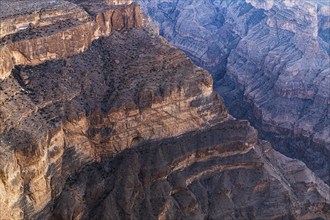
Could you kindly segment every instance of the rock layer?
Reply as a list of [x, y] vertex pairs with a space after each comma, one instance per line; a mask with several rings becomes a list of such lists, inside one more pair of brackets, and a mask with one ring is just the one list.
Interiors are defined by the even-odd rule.
[[[25, 28], [18, 32], [10, 34], [6, 31], [3, 38], [0, 41], [0, 64], [4, 67], [0, 71], [0, 80], [8, 76], [15, 65], [34, 65], [39, 64], [48, 60], [64, 58], [83, 52], [88, 48], [92, 41], [100, 37], [104, 37], [108, 36], [115, 30], [121, 30], [126, 28], [141, 27], [143, 23], [143, 18], [139, 6], [134, 3], [125, 6], [119, 5], [110, 5], [102, 1], [97, 1], [92, 4], [82, 1], [79, 8], [76, 4], [73, 10], [59, 10], [67, 6], [68, 2], [61, 1], [57, 2], [56, 7], [51, 4], [48, 7], [54, 7], [52, 17], [47, 14], [48, 24], [41, 19], [35, 19], [34, 24], [30, 19], [32, 9], [33, 15], [39, 18], [44, 18], [43, 13], [47, 12], [43, 1], [33, 1], [34, 4], [23, 1], [29, 8], [21, 13], [18, 21], [15, 20], [18, 15], [12, 19], [3, 18], [5, 24], [12, 25], [18, 23], [17, 28], [21, 23]], [[17, 2], [8, 2], [6, 1], [0, 4], [7, 4], [11, 7], [15, 6]], [[34, 11], [37, 7], [41, 12]], [[27, 22], [30, 25], [26, 26]]]
[[[96, 40], [84, 53], [65, 59], [49, 61], [34, 67], [30, 66], [18, 66], [0, 83], [1, 91], [1, 125], [0, 129], [1, 153], [1, 198], [0, 203], [1, 213], [7, 213], [9, 219], [30, 218], [58, 196], [67, 178], [84, 164], [106, 158], [110, 158], [125, 149], [136, 145], [145, 140], [160, 139], [179, 135], [186, 132], [211, 125], [225, 120], [228, 116], [219, 96], [212, 89], [212, 79], [206, 71], [194, 66], [183, 53], [169, 46], [161, 39], [155, 36], [150, 36], [144, 31], [132, 30], [121, 34], [117, 33], [108, 38]], [[60, 42], [53, 38], [55, 46]], [[131, 8], [120, 7], [125, 11]]]
[[177, 138], [147, 143], [121, 153], [115, 159], [87, 165], [80, 173], [72, 176], [71, 180], [67, 182], [63, 191], [55, 205], [54, 211], [41, 213], [42, 219], [51, 216], [57, 219], [70, 219], [74, 218], [89, 219], [300, 219], [329, 218], [327, 199], [317, 199], [322, 195], [326, 195], [329, 188], [323, 183], [315, 183], [316, 177], [305, 166], [302, 162], [292, 160], [274, 151], [267, 142], [258, 142], [256, 130], [252, 129], [247, 122], [229, 120], [203, 131], [187, 133]]
[[148, 1], [140, 0], [142, 5], [147, 13], [159, 24], [161, 34], [173, 44], [184, 51], [199, 65], [209, 70], [215, 80], [215, 89], [220, 93], [229, 109], [230, 113], [239, 118], [249, 119], [261, 132], [262, 137], [272, 142], [277, 149], [289, 156], [301, 159], [323, 179], [329, 183], [330, 171], [330, 138], [329, 104], [330, 96], [330, 64], [329, 49], [330, 5], [324, 1], [285, 1], [281, 0], [267, 1], [257, 1], [253, 0], [239, 1], [228, 0], [218, 1], [205, 1], [201, 0], [187, 1]]
[[[54, 24], [34, 27], [3, 37], [0, 57], [14, 57], [12, 63], [4, 65], [7, 71], [0, 82], [0, 209], [1, 219], [125, 219], [130, 218], [149, 219], [234, 218], [329, 218], [330, 189], [300, 162], [289, 159], [271, 149], [269, 143], [258, 141], [257, 132], [246, 122], [234, 120], [228, 113], [220, 97], [212, 88], [213, 81], [208, 72], [196, 66], [183, 53], [172, 47], [163, 39], [148, 30], [138, 29], [143, 23], [137, 4], [116, 5], [97, 0], [92, 4], [87, 1], [69, 1], [90, 17], [85, 21], [78, 21], [67, 16], [65, 21], [54, 19]], [[47, 54], [49, 46], [54, 51], [54, 56]], [[25, 54], [21, 59], [16, 59], [18, 54]], [[49, 36], [47, 30], [55, 30]], [[86, 37], [77, 37], [83, 32]]]

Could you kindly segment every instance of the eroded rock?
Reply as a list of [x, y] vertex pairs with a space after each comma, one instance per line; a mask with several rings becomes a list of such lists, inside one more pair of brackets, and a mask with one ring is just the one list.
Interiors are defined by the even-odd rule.
[[140, 1], [144, 9], [159, 25], [161, 34], [173, 44], [187, 53], [197, 64], [210, 71], [215, 81], [215, 89], [220, 93], [229, 109], [230, 113], [236, 117], [250, 120], [259, 130], [263, 138], [272, 142], [276, 149], [289, 156], [302, 160], [323, 179], [329, 183], [330, 171], [329, 158], [330, 134], [329, 108], [330, 92], [329, 31], [330, 19], [329, 15], [330, 5], [324, 1], [303, 1], [299, 0], [289, 1], [276, 0], [260, 1], [253, 0], [239, 1], [226, 0], [222, 1], [205, 1], [201, 0], [189, 1]]
[[[60, 21], [54, 19], [54, 24], [34, 27], [1, 38], [2, 45], [0, 57], [9, 57], [2, 71], [11, 71], [1, 76], [0, 87], [0, 210], [2, 219], [116, 219], [137, 218], [141, 219], [241, 218], [329, 218], [329, 188], [300, 162], [289, 159], [274, 151], [268, 143], [259, 141], [256, 130], [245, 121], [238, 121], [229, 115], [220, 97], [212, 88], [213, 81], [208, 72], [196, 66], [183, 53], [169, 45], [164, 39], [146, 29], [138, 5], [123, 1], [124, 5], [108, 4], [102, 1], [72, 1], [73, 7], [88, 17], [86, 21], [75, 20], [69, 16]], [[47, 55], [49, 46], [55, 55]], [[51, 35], [45, 30], [55, 30]], [[77, 36], [65, 38], [59, 36]], [[42, 35], [35, 34], [40, 30]]]

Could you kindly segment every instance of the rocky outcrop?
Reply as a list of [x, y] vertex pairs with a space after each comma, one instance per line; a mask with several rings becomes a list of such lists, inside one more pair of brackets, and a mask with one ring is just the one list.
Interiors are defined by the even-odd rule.
[[70, 20], [76, 20], [83, 21], [88, 20], [88, 15], [85, 11], [80, 9], [77, 5], [68, 2], [56, 0], [52, 0], [47, 2], [36, 0], [30, 0], [16, 1], [4, 0], [0, 2], [1, 21], [1, 25], [0, 38], [1, 38], [7, 35], [16, 33], [20, 31], [25, 30], [31, 27], [41, 27], [50, 25], [61, 21]]
[[[16, 52], [24, 55], [22, 59], [13, 60], [11, 65], [2, 65], [10, 71], [0, 82], [0, 211], [2, 219], [119, 219], [133, 218], [168, 219], [199, 217], [220, 218], [248, 218], [252, 216], [259, 218], [328, 218], [330, 201], [329, 187], [313, 174], [303, 163], [289, 159], [271, 149], [270, 144], [258, 140], [257, 133], [247, 122], [236, 120], [229, 115], [220, 97], [212, 88], [213, 81], [208, 72], [194, 65], [186, 56], [142, 25], [142, 15], [137, 4], [116, 5], [97, 0], [92, 4], [87, 1], [69, 1], [89, 16], [86, 22], [72, 20], [58, 21], [50, 25], [34, 27], [1, 38], [2, 46], [0, 57], [15, 57]], [[54, 29], [54, 34], [33, 35], [34, 32]], [[56, 56], [46, 56], [48, 47], [55, 51]], [[75, 45], [85, 45], [81, 50], [77, 49]], [[83, 33], [85, 37], [78, 37], [79, 33]]]
[[1, 184], [1, 213], [7, 213], [8, 218], [31, 218], [59, 195], [67, 178], [87, 163], [113, 157], [118, 153], [145, 140], [155, 140], [179, 135], [189, 131], [209, 126], [225, 120], [228, 116], [219, 96], [212, 89], [212, 79], [206, 71], [194, 66], [183, 53], [167, 45], [162, 39], [150, 36], [144, 31], [133, 30], [126, 33], [115, 33], [109, 38], [96, 40], [85, 53], [61, 60], [49, 61], [34, 67], [30, 66], [18, 66], [1, 83], [1, 128]]
[[[92, 41], [99, 38], [108, 36], [115, 30], [121, 30], [126, 28], [141, 27], [143, 23], [143, 18], [139, 6], [134, 3], [126, 6], [108, 4], [102, 1], [96, 1], [91, 4], [87, 2], [82, 1], [80, 6], [64, 9], [72, 4], [64, 1], [54, 1], [55, 5], [51, 4], [47, 4], [43, 1], [21, 1], [25, 7], [18, 16], [15, 12], [3, 18], [3, 22], [4, 30], [12, 30], [11, 25], [20, 28], [19, 32], [12, 33], [8, 31], [4, 31], [3, 37], [0, 41], [0, 64], [4, 67], [0, 71], [0, 80], [5, 78], [10, 75], [11, 71], [15, 65], [34, 65], [39, 64], [48, 60], [64, 58], [83, 52], [88, 48]], [[0, 4], [9, 5], [6, 7], [1, 7], [1, 10], [14, 7], [21, 2], [11, 1], [9, 2], [5, 1]], [[48, 7], [52, 7], [51, 11]], [[31, 14], [34, 16], [32, 19]]]
[[265, 1], [248, 0], [244, 1], [234, 1], [230, 0], [220, 1], [147, 1], [141, 0], [144, 9], [159, 25], [161, 34], [173, 44], [184, 51], [199, 65], [209, 70], [215, 80], [215, 89], [219, 91], [230, 111], [235, 117], [249, 119], [261, 132], [262, 137], [272, 142], [277, 149], [289, 156], [301, 159], [322, 178], [329, 183], [330, 171], [329, 160], [330, 156], [329, 121], [330, 80], [329, 45], [330, 6], [324, 1], [287, 1], [283, 0]]
[[87, 165], [81, 172], [71, 176], [58, 200], [54, 205], [54, 211], [42, 213], [41, 218], [72, 219], [78, 218], [83, 219], [313, 219], [318, 217], [325, 219], [330, 218], [328, 198], [319, 199], [321, 195], [326, 195], [329, 187], [323, 183], [315, 183], [316, 177], [305, 166], [302, 162], [292, 160], [274, 151], [267, 142], [257, 142], [257, 132], [246, 122], [229, 120], [203, 131], [187, 133], [180, 137], [167, 139], [160, 142], [150, 142], [120, 153], [115, 159]]

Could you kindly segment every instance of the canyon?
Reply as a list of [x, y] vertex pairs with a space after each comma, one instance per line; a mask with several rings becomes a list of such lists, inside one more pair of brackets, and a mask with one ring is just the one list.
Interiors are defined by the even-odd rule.
[[258, 130], [262, 138], [270, 141], [275, 148], [287, 156], [301, 160], [329, 185], [330, 181], [330, 122], [329, 118], [330, 82], [330, 6], [328, 1], [274, 0], [244, 0], [240, 1], [230, 0], [192, 0], [188, 1], [180, 0], [158, 1], [138, 0], [145, 12], [152, 17], [160, 30], [160, 34], [166, 38], [171, 43], [183, 51], [198, 65], [208, 70], [213, 76], [215, 90], [219, 92], [230, 112], [236, 118], [249, 120]]
[[24, 219], [249, 219], [330, 219], [330, 187], [300, 161], [289, 158], [274, 150], [269, 142], [260, 139], [257, 131], [248, 121], [237, 119], [230, 115], [218, 92], [213, 89], [213, 79], [207, 71], [197, 66], [181, 51], [170, 45], [164, 38], [160, 37], [150, 20], [142, 13], [139, 5], [133, 1], [110, 0], [89, 1], [85, 0], [15, 1], [1, 0], [0, 69], [0, 220]]

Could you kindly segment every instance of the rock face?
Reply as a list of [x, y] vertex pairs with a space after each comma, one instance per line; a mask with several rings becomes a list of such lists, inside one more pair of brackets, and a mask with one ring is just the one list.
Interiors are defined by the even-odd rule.
[[[15, 65], [36, 65], [51, 59], [58, 59], [63, 58], [77, 54], [86, 50], [94, 39], [109, 36], [115, 30], [117, 31], [126, 28], [141, 27], [143, 23], [142, 16], [139, 6], [134, 4], [124, 6], [118, 5], [108, 4], [102, 1], [96, 1], [92, 4], [80, 0], [80, 6], [68, 2], [60, 1], [52, 1], [48, 5], [43, 1], [39, 0], [37, 1], [5, 1], [0, 4], [8, 7], [0, 7], [0, 12], [4, 14], [2, 25], [4, 31], [1, 31], [3, 37], [0, 42], [0, 63], [3, 67], [0, 71], [0, 80], [8, 76]], [[22, 10], [19, 15], [13, 12], [9, 15], [5, 12], [6, 8], [12, 8], [22, 3]], [[55, 7], [50, 10], [49, 7]]]
[[[213, 81], [208, 72], [196, 66], [183, 53], [172, 47], [163, 39], [143, 25], [143, 17], [137, 4], [123, 1], [118, 5], [113, 2], [90, 1], [50, 1], [49, 5], [40, 0], [29, 3], [22, 1], [30, 7], [12, 16], [22, 16], [52, 10], [61, 18], [52, 19], [53, 23], [42, 25], [37, 22], [26, 29], [6, 34], [1, 40], [1, 52], [2, 72], [0, 86], [0, 205], [1, 219], [147, 219], [208, 219], [256, 218], [260, 219], [293, 218], [330, 218], [330, 189], [302, 163], [285, 157], [274, 151], [268, 143], [258, 140], [257, 133], [246, 121], [238, 121], [229, 115], [220, 97], [212, 88]], [[78, 10], [84, 19], [76, 19], [77, 13], [73, 17], [70, 10]]]
[[74, 4], [57, 0], [52, 0], [47, 2], [43, 1], [34, 0], [26, 1], [28, 0], [18, 1], [3, 0], [0, 2], [1, 22], [1, 28], [0, 37], [3, 37], [7, 35], [16, 33], [20, 31], [25, 30], [32, 26], [35, 27], [44, 27], [52, 24], [58, 22], [68, 20], [76, 20], [85, 21], [88, 17], [87, 13], [79, 8], [76, 4]]
[[161, 34], [173, 44], [184, 51], [199, 65], [209, 70], [215, 80], [215, 89], [219, 91], [229, 109], [230, 113], [239, 118], [249, 119], [261, 132], [262, 137], [272, 142], [276, 149], [289, 156], [301, 159], [326, 182], [330, 184], [330, 123], [329, 119], [330, 83], [330, 44], [330, 6], [327, 1], [275, 0], [260, 1], [254, 0], [236, 1], [232, 0], [212, 1], [199, 0], [185, 1], [150, 1], [140, 0], [144, 9], [159, 25]]
[[[212, 80], [207, 72], [195, 66], [179, 51], [166, 45], [160, 38], [153, 39], [144, 32], [132, 30], [127, 33], [115, 33], [109, 38], [95, 41], [85, 53], [59, 61], [50, 61], [34, 67], [28, 66], [15, 68], [12, 74], [1, 82], [2, 95], [1, 100], [1, 131], [2, 155], [7, 155], [2, 162], [4, 188], [13, 187], [11, 191], [28, 209], [23, 210], [27, 219], [32, 214], [41, 210], [48, 202], [59, 194], [66, 179], [83, 165], [89, 162], [113, 157], [118, 153], [145, 140], [160, 139], [174, 136], [223, 121], [228, 117], [218, 95], [212, 91]], [[18, 175], [17, 177], [9, 175], [10, 170]], [[10, 178], [17, 178], [15, 184], [11, 183]], [[13, 211], [18, 214], [13, 205]]]
[[[246, 122], [229, 120], [203, 131], [187, 133], [180, 137], [167, 139], [160, 142], [150, 142], [120, 153], [115, 159], [87, 165], [79, 174], [72, 176], [71, 181], [66, 183], [65, 187], [56, 204], [52, 215], [57, 219], [187, 219], [309, 219], [320, 217], [326, 219], [330, 217], [329, 206], [324, 199], [319, 199], [320, 195], [326, 195], [329, 188], [323, 183], [315, 183], [316, 178], [305, 166], [302, 162], [295, 161], [287, 158], [274, 151], [267, 142], [257, 142], [257, 132]], [[48, 217], [45, 212], [42, 218]]]

